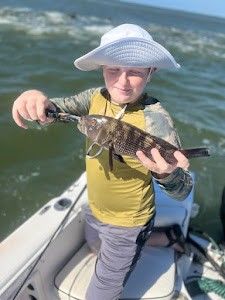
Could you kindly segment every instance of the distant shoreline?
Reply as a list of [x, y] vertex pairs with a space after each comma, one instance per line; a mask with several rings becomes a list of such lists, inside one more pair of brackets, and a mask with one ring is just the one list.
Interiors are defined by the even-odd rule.
[[156, 5], [139, 2], [139, 0], [117, 0], [120, 2], [124, 3], [128, 3], [132, 5], [139, 5], [154, 8], [152, 9], [163, 10], [174, 12], [177, 13], [177, 12], [182, 14], [188, 14], [190, 15], [204, 17], [212, 19], [221, 19], [222, 22], [225, 23], [225, 17], [217, 15], [210, 15], [203, 13], [195, 12], [191, 11], [187, 11], [177, 8], [173, 8], [157, 6]]

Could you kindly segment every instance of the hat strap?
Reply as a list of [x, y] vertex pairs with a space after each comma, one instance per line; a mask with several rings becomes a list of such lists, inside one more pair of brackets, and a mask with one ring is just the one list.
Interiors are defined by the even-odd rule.
[[126, 109], [128, 104], [127, 104], [116, 114], [115, 119], [119, 120], [124, 116], [125, 112]]
[[151, 79], [153, 74], [156, 70], [156, 68], [154, 67], [150, 67], [149, 73], [147, 78], [147, 82], [150, 82]]

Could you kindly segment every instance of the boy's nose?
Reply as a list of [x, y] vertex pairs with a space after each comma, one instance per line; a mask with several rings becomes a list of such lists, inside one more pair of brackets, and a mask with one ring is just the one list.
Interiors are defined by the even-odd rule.
[[128, 83], [128, 77], [126, 72], [122, 72], [119, 78], [119, 82], [124, 85]]

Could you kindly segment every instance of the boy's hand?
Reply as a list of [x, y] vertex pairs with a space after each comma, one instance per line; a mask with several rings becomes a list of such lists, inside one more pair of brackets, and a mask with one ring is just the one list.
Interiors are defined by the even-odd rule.
[[33, 121], [37, 120], [44, 124], [52, 121], [51, 119], [47, 118], [45, 112], [46, 108], [50, 109], [55, 110], [55, 105], [51, 102], [48, 100], [47, 96], [42, 93], [41, 91], [35, 90], [28, 90], [21, 94], [14, 102], [12, 109], [12, 114], [13, 118], [17, 125], [25, 129], [27, 129], [27, 127], [24, 123], [22, 119]]
[[[141, 162], [145, 167], [151, 171], [160, 175], [165, 174], [165, 176], [171, 173], [177, 168], [179, 167], [185, 170], [187, 170], [189, 166], [189, 162], [187, 158], [179, 151], [174, 151], [174, 155], [177, 160], [177, 164], [173, 165], [170, 164], [166, 162], [164, 158], [160, 155], [159, 151], [155, 148], [154, 147], [151, 151], [152, 156], [153, 160], [151, 160], [141, 151], [137, 151], [137, 156]], [[164, 176], [158, 176], [161, 178]]]

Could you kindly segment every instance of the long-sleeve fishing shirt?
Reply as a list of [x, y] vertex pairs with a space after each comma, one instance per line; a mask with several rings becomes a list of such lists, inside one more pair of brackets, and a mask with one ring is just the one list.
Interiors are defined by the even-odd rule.
[[[114, 161], [113, 171], [110, 171], [109, 166], [108, 150], [104, 150], [95, 158], [86, 158], [87, 181], [89, 205], [95, 217], [102, 222], [114, 225], [131, 227], [135, 226], [144, 225], [155, 213], [154, 193], [152, 179], [152, 173], [146, 168], [141, 163], [138, 159], [128, 156], [122, 156], [125, 162]], [[128, 104], [124, 114], [122, 120], [135, 126], [155, 136], [159, 137], [180, 148], [180, 141], [170, 116], [167, 111], [163, 108], [158, 100], [144, 93], [135, 104]], [[105, 88], [96, 88], [87, 90], [74, 96], [63, 98], [56, 98], [50, 99], [55, 105], [59, 111], [78, 115], [97, 114], [115, 117], [122, 107], [111, 102], [108, 92]], [[180, 200], [185, 199], [192, 189], [192, 179], [189, 173], [180, 168], [178, 168], [163, 179], [156, 178], [159, 184], [164, 191], [172, 197]], [[91, 145], [91, 141], [87, 140], [87, 148]]]

